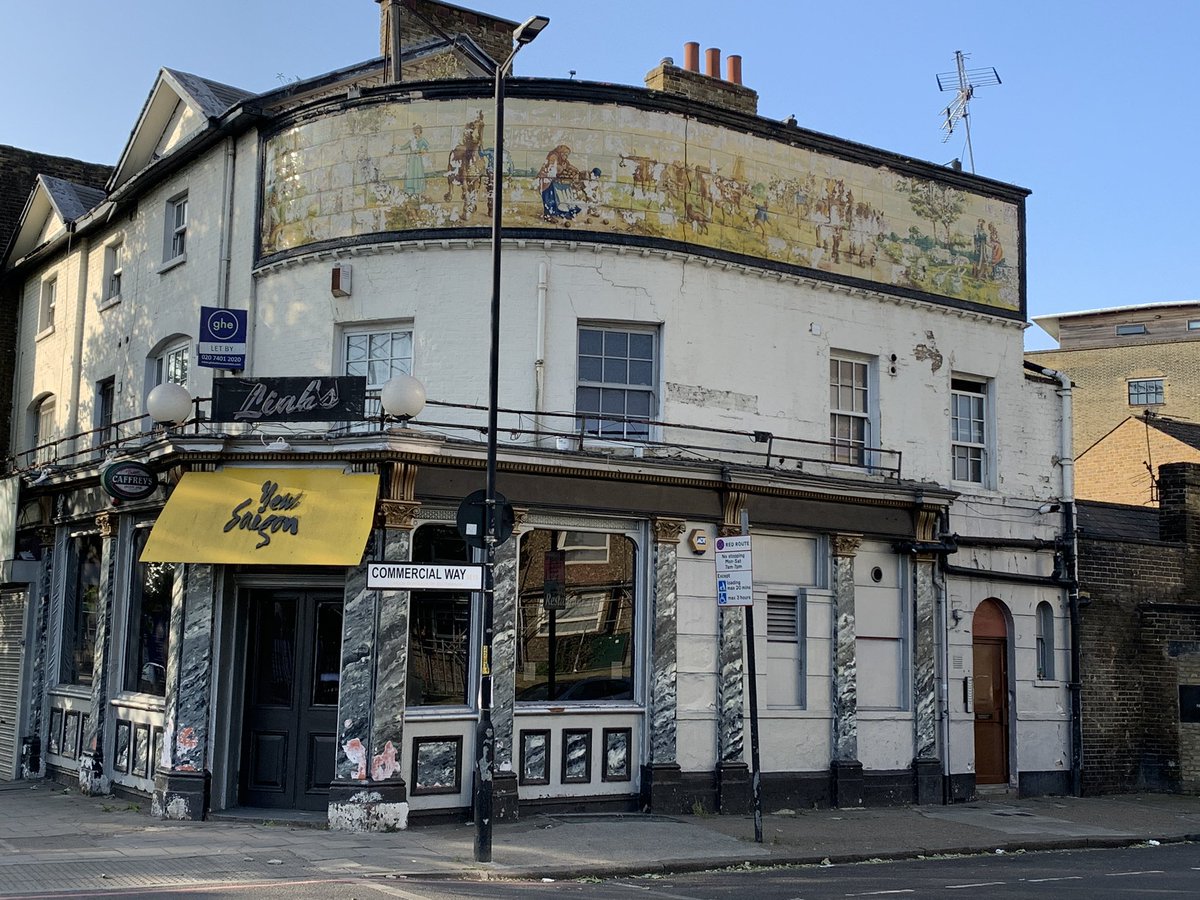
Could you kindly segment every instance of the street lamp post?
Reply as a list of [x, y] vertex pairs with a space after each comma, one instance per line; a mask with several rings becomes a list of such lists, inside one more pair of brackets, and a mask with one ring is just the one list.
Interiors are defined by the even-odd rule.
[[492, 167], [492, 278], [486, 480], [484, 519], [485, 561], [480, 668], [479, 715], [475, 739], [474, 857], [477, 862], [490, 862], [492, 858], [492, 829], [495, 737], [492, 719], [492, 648], [494, 629], [494, 581], [497, 538], [496, 491], [501, 268], [504, 138], [504, 94], [506, 73], [520, 49], [533, 40], [550, 22], [546, 16], [532, 16], [513, 31], [513, 51], [495, 70], [495, 137]]

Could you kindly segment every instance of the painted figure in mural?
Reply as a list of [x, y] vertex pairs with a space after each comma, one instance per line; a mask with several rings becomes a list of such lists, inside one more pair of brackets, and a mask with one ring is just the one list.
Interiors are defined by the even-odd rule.
[[405, 182], [405, 190], [408, 195], [417, 197], [424, 196], [426, 178], [426, 160], [428, 156], [429, 146], [428, 141], [424, 139], [422, 126], [418, 124], [413, 126], [411, 138], [408, 143], [409, 154]]
[[460, 142], [451, 150], [448, 158], [447, 179], [447, 190], [444, 198], [445, 202], [451, 202], [454, 186], [459, 187], [463, 205], [463, 217], [469, 217], [476, 209], [479, 190], [483, 185], [486, 174], [486, 164], [481, 153], [481, 146], [484, 127], [483, 114], [481, 109], [475, 118], [464, 126]]
[[583, 173], [572, 165], [569, 158], [572, 150], [569, 146], [560, 144], [549, 152], [544, 164], [538, 172], [537, 181], [543, 204], [543, 219], [550, 222], [571, 220], [583, 210], [578, 203], [579, 195], [583, 188]]
[[988, 236], [984, 219], [979, 218], [974, 236], [975, 257], [973, 274], [977, 278], [982, 278], [986, 269], [990, 266], [990, 253]]
[[1002, 273], [1002, 268], [1006, 265], [1003, 248], [999, 238], [999, 233], [995, 225], [989, 223], [988, 227], [990, 242], [991, 253], [990, 268], [990, 277], [994, 280], [998, 280]]

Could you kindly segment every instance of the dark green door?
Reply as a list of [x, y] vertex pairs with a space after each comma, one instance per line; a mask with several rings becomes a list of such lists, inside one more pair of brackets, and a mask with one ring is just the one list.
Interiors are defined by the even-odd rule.
[[240, 782], [242, 806], [324, 810], [334, 769], [342, 619], [342, 596], [332, 592], [281, 590], [252, 591], [251, 595]]

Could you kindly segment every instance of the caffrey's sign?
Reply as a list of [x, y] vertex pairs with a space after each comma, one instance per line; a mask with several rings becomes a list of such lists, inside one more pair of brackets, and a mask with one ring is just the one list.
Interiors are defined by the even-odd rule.
[[137, 501], [151, 496], [159, 486], [157, 476], [145, 465], [137, 461], [128, 460], [113, 463], [105, 467], [101, 473], [101, 488], [116, 501]]
[[213, 381], [212, 417], [214, 421], [251, 423], [270, 422], [350, 421], [363, 419], [365, 413], [366, 379], [361, 376], [332, 377], [218, 378]]
[[170, 562], [265, 565], [355, 565], [360, 562], [372, 526], [379, 476], [372, 474], [345, 474], [339, 469], [243, 468], [209, 472], [185, 472], [156, 522], [139, 561], [146, 562]]

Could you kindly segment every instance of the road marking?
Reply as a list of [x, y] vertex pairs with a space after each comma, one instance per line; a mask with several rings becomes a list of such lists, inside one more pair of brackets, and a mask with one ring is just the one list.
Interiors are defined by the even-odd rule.
[[1135, 871], [1111, 873], [1106, 873], [1106, 877], [1123, 876], [1143, 875], [1152, 874], [1163, 874], [1163, 870], [1144, 870], [1140, 871]]
[[428, 900], [429, 894], [418, 894], [395, 887], [376, 882], [368, 882], [364, 885], [375, 891], [393, 896], [404, 898], [404, 900]]
[[946, 889], [955, 889], [972, 888], [990, 886], [1002, 886], [1006, 884], [1006, 882], [1000, 881], [995, 882], [977, 883], [967, 883], [963, 884], [945, 885]]
[[1060, 877], [1053, 877], [1030, 879], [1024, 879], [1029, 883], [1037, 883], [1052, 882], [1070, 880], [1082, 880], [1082, 876], [1064, 876]]
[[876, 896], [885, 895], [908, 894], [914, 893], [914, 889], [896, 889], [894, 890], [885, 890], [857, 893], [850, 893], [844, 896], [851, 897]]

